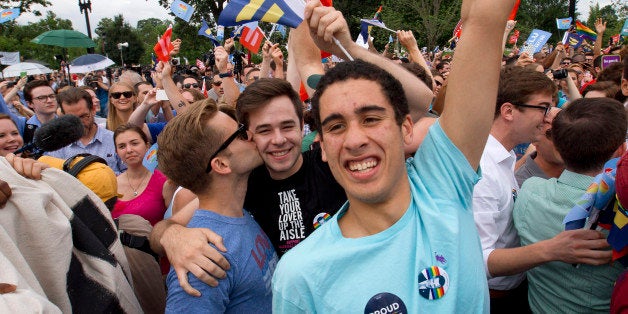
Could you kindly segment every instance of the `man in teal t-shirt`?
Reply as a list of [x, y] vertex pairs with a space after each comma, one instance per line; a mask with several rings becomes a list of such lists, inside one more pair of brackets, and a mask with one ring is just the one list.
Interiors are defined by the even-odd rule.
[[[340, 63], [320, 80], [312, 102], [316, 128], [319, 133], [323, 160], [327, 161], [336, 180], [345, 189], [348, 201], [332, 219], [285, 255], [279, 263], [273, 279], [273, 313], [378, 313], [387, 312], [488, 313], [488, 290], [479, 240], [471, 210], [473, 186], [479, 178], [477, 170], [492, 120], [501, 58], [501, 40], [507, 16], [515, 1], [464, 0], [462, 18], [465, 28], [456, 53], [458, 60], [450, 76], [444, 114], [431, 129], [421, 147], [406, 164], [403, 147], [412, 141], [412, 122], [404, 89], [389, 73], [404, 70], [391, 63], [378, 67], [362, 61]], [[352, 41], [342, 15], [332, 7], [323, 7], [315, 0], [306, 5], [305, 18], [317, 46], [336, 55], [345, 55], [340, 45], [357, 60], [369, 52], [359, 47]], [[486, 60], [481, 65], [468, 60]], [[339, 44], [331, 43], [332, 36]]]

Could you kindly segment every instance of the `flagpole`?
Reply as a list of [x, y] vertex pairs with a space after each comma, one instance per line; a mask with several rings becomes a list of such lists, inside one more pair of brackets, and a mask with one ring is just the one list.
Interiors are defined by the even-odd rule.
[[[354, 61], [354, 59], [345, 48], [337, 38], [334, 37], [336, 36], [332, 36], [332, 40], [346, 56], [350, 61]], [[306, 3], [304, 0], [300, 0], [304, 6]]]
[[268, 37], [271, 38], [272, 38], [272, 36], [276, 29], [277, 25], [276, 22], [271, 29], [270, 33]]

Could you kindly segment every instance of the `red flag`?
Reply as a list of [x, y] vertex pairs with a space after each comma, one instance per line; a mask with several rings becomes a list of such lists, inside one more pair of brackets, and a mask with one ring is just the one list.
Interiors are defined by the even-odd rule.
[[614, 44], [620, 43], [619, 42], [620, 38], [620, 34], [617, 34], [611, 37]]
[[453, 32], [453, 36], [457, 38], [460, 38], [462, 29], [462, 22], [463, 21], [459, 20]]
[[300, 87], [299, 94], [301, 101], [305, 101], [310, 98], [309, 97], [309, 96], [306, 89], [304, 84], [301, 81]]
[[203, 79], [202, 88], [201, 90], [202, 94], [206, 97], [204, 98], [208, 98], [208, 93], [206, 87], [206, 81], [207, 80]]
[[154, 46], [154, 50], [158, 59], [162, 61], [166, 62], [170, 60], [170, 52], [174, 47], [171, 42], [172, 30], [172, 25], [170, 25], [163, 35]]
[[520, 4], [520, 0], [517, 0], [515, 3], [513, 8], [509, 16], [508, 20], [515, 20], [518, 9]]
[[241, 45], [246, 48], [252, 52], [257, 54], [259, 51], [262, 42], [264, 38], [262, 31], [259, 27], [252, 29], [248, 27], [245, 27], [242, 29], [240, 41]]
[[514, 30], [513, 33], [514, 34], [509, 37], [509, 44], [516, 44], [516, 43], [518, 40], [520, 33], [518, 30]]
[[199, 70], [204, 72], [206, 69], [206, 68], [203, 62], [198, 59], [196, 59], [196, 65]]

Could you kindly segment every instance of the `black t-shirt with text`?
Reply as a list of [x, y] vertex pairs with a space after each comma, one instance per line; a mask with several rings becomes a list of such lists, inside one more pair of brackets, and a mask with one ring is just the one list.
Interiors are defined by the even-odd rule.
[[296, 245], [337, 212], [347, 199], [344, 191], [334, 178], [327, 163], [321, 161], [321, 153], [320, 148], [302, 153], [303, 157], [303, 164], [297, 173], [284, 180], [273, 180], [265, 166], [258, 167], [250, 174], [244, 208], [251, 213], [272, 242], [279, 257]]

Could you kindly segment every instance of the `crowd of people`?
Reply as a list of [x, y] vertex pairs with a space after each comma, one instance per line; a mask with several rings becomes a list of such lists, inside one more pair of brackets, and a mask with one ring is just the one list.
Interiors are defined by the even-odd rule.
[[[461, 14], [464, 29], [452, 55], [420, 50], [412, 31], [396, 31], [402, 51], [366, 49], [352, 40], [343, 13], [312, 0], [306, 4], [304, 23], [289, 33], [286, 57], [276, 43], [264, 42], [261, 65], [237, 54], [231, 63], [235, 42], [231, 37], [212, 51], [214, 63], [202, 68], [159, 62], [152, 71], [108, 70], [68, 77], [62, 71], [35, 77], [9, 78], [0, 82], [0, 194], [0, 220], [0, 243], [12, 243], [0, 252], [0, 309], [10, 311], [95, 312], [366, 313], [502, 313], [514, 311], [540, 313], [620, 313], [628, 309], [624, 266], [613, 258], [604, 229], [565, 230], [563, 220], [611, 158], [627, 159], [628, 47], [601, 48], [606, 24], [599, 18], [595, 25], [598, 41], [587, 51], [559, 43], [532, 55], [515, 50], [504, 54], [505, 41], [515, 22], [505, 20], [515, 1], [463, 0]], [[15, 229], [40, 227], [17, 222], [25, 216], [4, 214], [25, 206], [23, 192], [48, 184], [51, 192], [32, 193], [34, 208], [56, 217], [55, 224], [69, 228], [47, 241], [69, 244], [56, 254], [68, 264], [50, 265], [37, 246], [19, 245], [24, 236]], [[43, 130], [65, 116], [75, 116], [79, 133], [66, 144], [51, 151], [41, 142], [66, 142]], [[606, 65], [601, 61], [604, 54], [619, 54], [622, 61]], [[185, 49], [186, 43], [174, 40], [171, 58]], [[329, 52], [345, 61], [321, 60], [321, 51]], [[69, 205], [62, 216], [54, 212], [61, 202]], [[103, 279], [97, 284], [82, 278]]]

